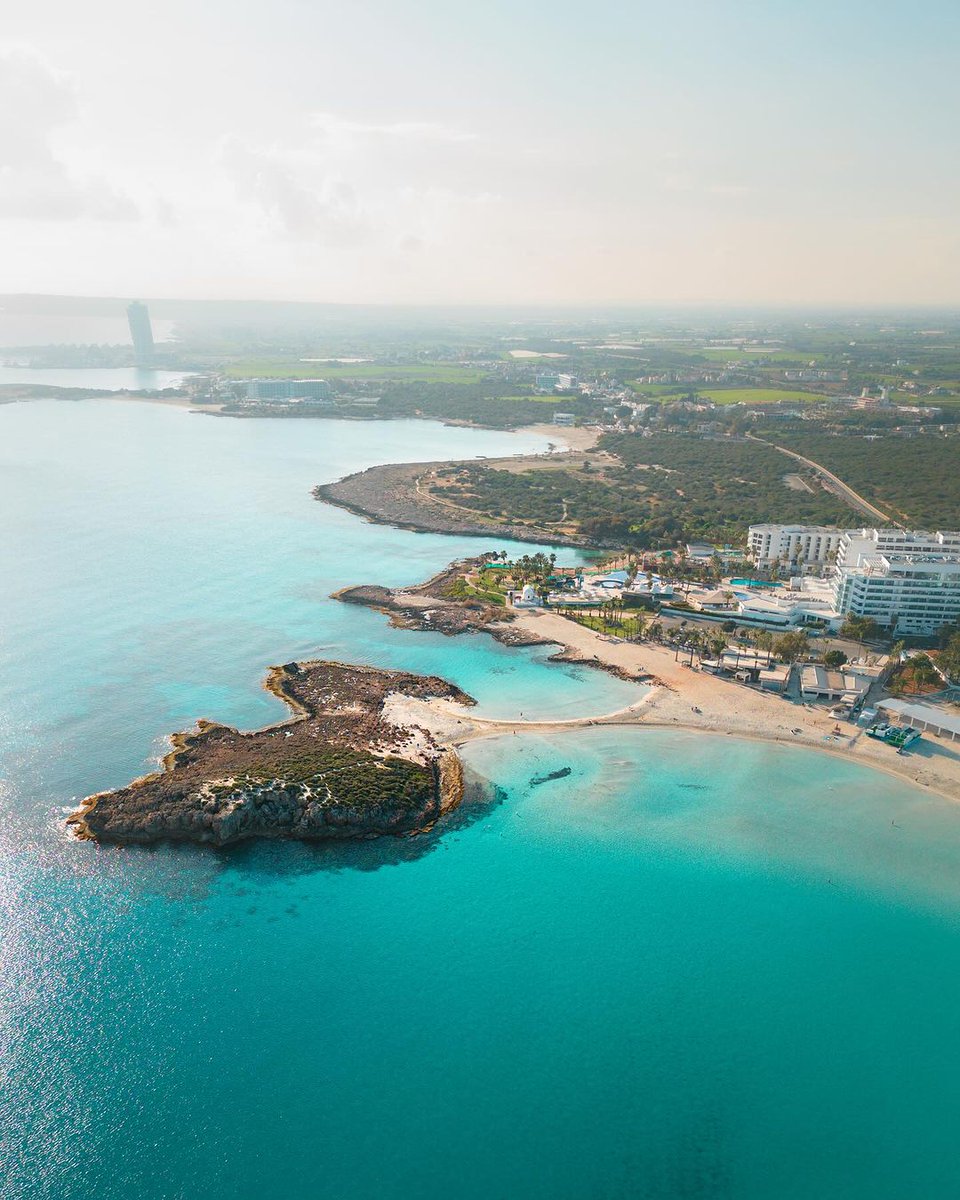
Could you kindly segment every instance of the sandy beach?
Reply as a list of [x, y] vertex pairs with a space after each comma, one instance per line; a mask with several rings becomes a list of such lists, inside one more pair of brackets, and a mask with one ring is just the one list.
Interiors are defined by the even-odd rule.
[[557, 731], [600, 724], [683, 728], [715, 735], [725, 735], [776, 743], [799, 745], [873, 767], [954, 800], [960, 800], [960, 744], [927, 733], [905, 755], [866, 736], [861, 728], [841, 720], [841, 736], [832, 734], [838, 723], [822, 708], [792, 702], [779, 695], [693, 669], [675, 660], [674, 651], [660, 646], [612, 641], [557, 614], [538, 610], [518, 611], [513, 626], [564, 647], [565, 656], [586, 662], [594, 661], [633, 675], [651, 675], [655, 681], [636, 704], [612, 714], [590, 714], [567, 721], [509, 721], [484, 719], [449, 701], [423, 701], [391, 697], [384, 712], [387, 719], [405, 724], [421, 724], [442, 743], [455, 746], [477, 738], [524, 730]]
[[548, 423], [541, 423], [522, 427], [517, 432], [532, 433], [542, 437], [562, 450], [583, 451], [591, 448], [597, 442], [601, 431], [596, 427], [582, 427], [560, 426]]

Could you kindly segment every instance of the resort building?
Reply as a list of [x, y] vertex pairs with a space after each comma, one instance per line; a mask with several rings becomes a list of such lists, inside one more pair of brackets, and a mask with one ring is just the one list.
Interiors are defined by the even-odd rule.
[[859, 701], [868, 691], [872, 681], [869, 677], [848, 671], [830, 670], [818, 664], [810, 664], [802, 667], [800, 674], [800, 691], [803, 699], [838, 701], [851, 706]]
[[290, 379], [258, 378], [246, 381], [247, 399], [256, 401], [329, 400], [333, 397], [330, 384], [324, 379]]
[[759, 586], [731, 579], [729, 585], [694, 598], [705, 611], [735, 610], [743, 620], [775, 629], [814, 625], [832, 630], [838, 629], [842, 622], [842, 614], [837, 611], [830, 582], [816, 578], [797, 576], [786, 585]]
[[832, 527], [770, 524], [750, 525], [748, 532], [748, 546], [755, 565], [761, 568], [767, 568], [775, 561], [785, 564], [801, 560], [805, 564], [825, 564], [833, 561], [845, 532]]
[[759, 654], [727, 649], [718, 659], [703, 658], [700, 663], [700, 670], [717, 675], [731, 676], [739, 682], [758, 684], [762, 689], [784, 693], [789, 683], [791, 669], [790, 664], [771, 662], [769, 655]]
[[838, 612], [871, 619], [896, 633], [929, 635], [960, 618], [960, 531], [910, 532], [897, 529], [864, 529], [845, 533], [838, 551], [836, 568], [831, 583], [835, 607]]
[[576, 418], [574, 413], [560, 412], [554, 412], [553, 417], [553, 424], [560, 426], [574, 426]]
[[666, 602], [673, 600], [675, 596], [674, 583], [664, 580], [659, 576], [653, 576], [649, 578], [643, 574], [638, 574], [633, 583], [624, 588], [624, 595], [630, 597], [637, 597], [643, 600]]

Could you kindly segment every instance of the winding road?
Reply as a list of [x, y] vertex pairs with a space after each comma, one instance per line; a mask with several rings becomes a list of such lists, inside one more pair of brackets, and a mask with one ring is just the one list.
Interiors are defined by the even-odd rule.
[[832, 491], [863, 515], [887, 525], [891, 524], [899, 528], [903, 528], [902, 524], [894, 519], [886, 512], [864, 498], [838, 476], [822, 465], [796, 452], [754, 435], [747, 434], [747, 438], [767, 445], [813, 470], [824, 479]]

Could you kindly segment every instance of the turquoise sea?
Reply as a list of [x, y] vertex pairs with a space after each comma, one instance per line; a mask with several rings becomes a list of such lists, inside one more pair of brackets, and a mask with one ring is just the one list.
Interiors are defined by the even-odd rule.
[[[186, 848], [106, 850], [69, 841], [61, 818], [77, 797], [144, 772], [164, 749], [164, 735], [203, 716], [255, 728], [283, 711], [259, 686], [267, 664], [314, 655], [443, 673], [474, 694], [488, 714], [607, 712], [635, 698], [631, 685], [474, 637], [455, 639], [390, 629], [383, 617], [326, 599], [347, 582], [415, 582], [478, 543], [377, 527], [311, 500], [310, 486], [374, 462], [535, 449], [536, 438], [412, 423], [219, 420], [143, 403], [98, 401], [0, 406], [0, 1195], [4, 1200], [341, 1197], [889, 1198], [956, 1196], [960, 1102], [960, 809], [887, 777], [811, 752], [666, 731], [596, 728], [548, 738], [536, 733], [472, 743], [465, 757], [483, 787], [447, 827], [426, 838], [331, 848], [263, 844], [220, 854]], [[565, 778], [534, 783], [563, 766]]]

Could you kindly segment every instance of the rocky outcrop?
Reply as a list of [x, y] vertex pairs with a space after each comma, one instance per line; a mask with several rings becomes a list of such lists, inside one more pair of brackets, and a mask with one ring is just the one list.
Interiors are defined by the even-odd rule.
[[342, 508], [373, 521], [416, 531], [507, 538], [516, 541], [573, 545], [591, 545], [589, 539], [567, 535], [551, 528], [516, 522], [501, 522], [436, 499], [420, 483], [434, 469], [449, 467], [451, 463], [435, 462], [416, 464], [388, 464], [375, 466], [330, 484], [317, 485], [312, 492], [315, 498]]
[[513, 626], [514, 613], [506, 608], [469, 595], [456, 595], [454, 589], [467, 571], [476, 566], [478, 559], [468, 559], [453, 563], [424, 583], [401, 589], [392, 589], [377, 585], [352, 586], [335, 592], [332, 597], [343, 602], [369, 607], [387, 614], [395, 627], [440, 633], [450, 636], [482, 630], [504, 644], [514, 646], [552, 644], [534, 634]]
[[424, 728], [400, 728], [383, 719], [383, 703], [392, 692], [422, 698], [441, 696], [472, 705], [472, 698], [442, 679], [328, 662], [315, 662], [272, 668], [266, 685], [289, 704], [297, 715], [281, 725], [250, 733], [203, 721], [195, 731], [176, 735], [162, 770], [122, 788], [88, 797], [69, 821], [79, 838], [106, 842], [149, 843], [166, 840], [228, 845], [255, 837], [318, 840], [406, 835], [423, 831], [462, 802], [464, 777], [457, 754], [440, 748]]

